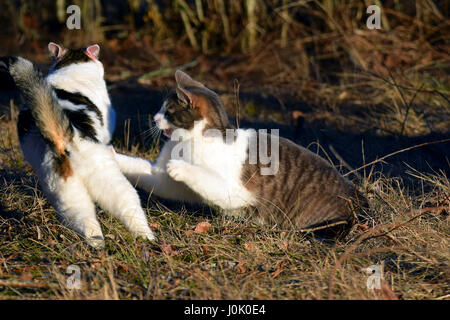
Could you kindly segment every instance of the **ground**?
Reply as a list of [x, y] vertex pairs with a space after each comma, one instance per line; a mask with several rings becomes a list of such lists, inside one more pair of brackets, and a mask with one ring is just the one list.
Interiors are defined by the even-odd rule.
[[[383, 1], [382, 30], [369, 30], [366, 26], [366, 1], [258, 1], [258, 10], [252, 11], [240, 1], [176, 1], [185, 5], [149, 6], [139, 25], [140, 9], [130, 9], [137, 1], [83, 1], [83, 11], [94, 13], [83, 17], [83, 28], [69, 31], [52, 6], [30, 1], [4, 2], [0, 11], [2, 29], [0, 55], [18, 54], [32, 60], [45, 71], [49, 61], [46, 48], [48, 40], [77, 47], [99, 42], [111, 99], [118, 116], [113, 145], [120, 152], [155, 159], [164, 141], [149, 134], [149, 120], [160, 107], [165, 94], [174, 86], [174, 72], [178, 67], [220, 94], [231, 120], [238, 126], [280, 130], [280, 134], [320, 154], [356, 185], [369, 200], [371, 219], [367, 224], [356, 226], [346, 238], [334, 243], [324, 242], [292, 230], [282, 230], [275, 226], [257, 226], [248, 221], [226, 216], [217, 208], [187, 206], [167, 201], [138, 190], [149, 222], [159, 240], [153, 244], [132, 237], [122, 224], [99, 209], [98, 215], [106, 238], [106, 249], [98, 251], [89, 248], [78, 235], [64, 227], [40, 190], [36, 176], [24, 160], [17, 141], [16, 124], [19, 105], [10, 94], [2, 91], [0, 95], [0, 299], [450, 299], [450, 180], [450, 77], [448, 4], [444, 1]], [[367, 284], [379, 274], [368, 274], [367, 268], [380, 270], [380, 289], [370, 290]], [[80, 268], [80, 289], [73, 289], [70, 272], [74, 265]]]
[[[216, 208], [192, 208], [158, 199], [141, 191], [140, 195], [151, 226], [160, 241], [155, 245], [133, 238], [121, 223], [99, 210], [99, 216], [106, 239], [106, 249], [101, 251], [90, 249], [75, 233], [61, 225], [53, 208], [48, 204], [38, 186], [37, 178], [24, 160], [17, 142], [16, 129], [17, 108], [12, 100], [8, 111], [6, 97], [1, 118], [0, 202], [0, 297], [10, 299], [36, 298], [131, 299], [409, 299], [448, 298], [449, 290], [449, 218], [449, 184], [444, 163], [448, 160], [448, 143], [429, 144], [370, 165], [349, 177], [369, 199], [374, 218], [369, 225], [356, 227], [346, 239], [335, 243], [317, 241], [291, 230], [257, 226], [247, 221], [226, 217]], [[338, 128], [339, 117], [353, 119], [358, 113], [347, 110], [321, 122], [319, 112], [312, 110], [300, 125], [290, 125], [276, 119], [269, 121], [267, 128], [281, 127], [281, 134], [303, 143], [326, 158], [331, 149], [329, 159], [343, 173], [402, 148], [446, 138], [442, 136], [397, 139], [374, 133], [365, 133]], [[124, 84], [119, 81], [110, 83], [111, 97], [119, 115], [114, 144], [119, 151], [154, 159], [162, 143], [146, 135], [149, 115], [159, 108], [164, 91], [160, 88], [146, 88], [131, 80]], [[367, 290], [366, 283], [369, 276], [363, 269], [375, 264], [382, 264], [383, 278], [381, 290]], [[254, 108], [276, 108], [270, 98], [242, 94], [241, 103], [243, 110]], [[69, 265], [79, 265], [81, 273], [81, 289], [68, 289], [66, 282], [69, 276], [66, 272]], [[241, 124], [264, 127], [264, 117], [243, 115]], [[225, 102], [233, 96], [231, 91], [222, 93]], [[365, 121], [365, 113], [354, 121]]]

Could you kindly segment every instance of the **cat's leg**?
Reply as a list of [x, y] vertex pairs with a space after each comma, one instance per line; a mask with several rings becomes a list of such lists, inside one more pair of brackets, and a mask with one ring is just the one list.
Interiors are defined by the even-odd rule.
[[63, 224], [72, 229], [84, 237], [87, 243], [95, 248], [102, 248], [104, 245], [104, 240], [99, 222], [96, 217], [95, 206], [85, 187], [81, 178], [75, 173], [65, 179], [59, 176], [54, 169], [54, 165], [53, 155], [49, 150], [46, 144], [39, 135], [35, 133], [25, 137], [21, 137], [21, 146], [25, 159], [30, 163], [37, 175], [46, 197], [55, 209]]
[[200, 195], [199, 195], [182, 182], [175, 181], [165, 170], [155, 166], [152, 170], [152, 174], [148, 175], [142, 175], [139, 180], [138, 186], [143, 188], [143, 189], [156, 195], [160, 197], [173, 200], [182, 201], [193, 203], [202, 203], [203, 201]]
[[141, 205], [139, 197], [135, 189], [121, 172], [113, 155], [106, 146], [97, 145], [92, 153], [90, 160], [90, 165], [82, 168], [85, 184], [90, 194], [101, 207], [114, 216], [121, 220], [134, 235], [143, 237], [150, 240], [157, 240], [148, 225], [147, 219]]
[[165, 167], [167, 160], [164, 156], [164, 152], [162, 152], [156, 163], [152, 166], [151, 162], [144, 159], [129, 156], [118, 153], [115, 153], [115, 158], [121, 170], [133, 185], [143, 189], [160, 197], [173, 200], [184, 201], [194, 203], [201, 203], [202, 201], [201, 197], [185, 185], [172, 179], [166, 172]]
[[185, 183], [190, 188], [201, 196], [206, 200], [225, 209], [237, 209], [254, 203], [254, 199], [251, 193], [237, 182], [227, 179], [208, 169], [188, 163], [182, 160], [170, 160], [167, 164], [167, 172], [174, 180]]
[[47, 197], [55, 208], [63, 224], [72, 229], [84, 237], [87, 243], [91, 246], [98, 249], [104, 247], [104, 239], [101, 228], [96, 216], [95, 206], [84, 185], [80, 178], [74, 174], [65, 180], [53, 172], [49, 172], [45, 177], [40, 174], [40, 179]]
[[151, 162], [141, 158], [129, 156], [124, 154], [116, 153], [112, 147], [109, 148], [113, 153], [122, 173], [128, 178], [133, 185], [138, 186], [140, 178], [144, 175], [152, 174], [152, 166]]

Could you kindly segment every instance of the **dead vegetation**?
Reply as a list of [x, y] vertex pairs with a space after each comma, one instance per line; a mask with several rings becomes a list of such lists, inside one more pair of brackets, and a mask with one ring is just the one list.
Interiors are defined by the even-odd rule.
[[[366, 180], [368, 190], [376, 190], [370, 202], [375, 218], [370, 224], [358, 226], [345, 241], [329, 244], [307, 238], [295, 232], [259, 227], [248, 222], [224, 217], [207, 208], [195, 211], [183, 209], [171, 210], [149, 196], [146, 204], [150, 225], [161, 241], [156, 246], [133, 239], [122, 225], [107, 215], [99, 214], [107, 242], [106, 250], [100, 252], [89, 249], [78, 236], [60, 224], [53, 209], [49, 206], [38, 189], [35, 176], [23, 167], [2, 166], [0, 235], [2, 239], [0, 254], [0, 293], [3, 298], [121, 299], [126, 298], [167, 299], [432, 299], [448, 298], [449, 282], [449, 204], [450, 184], [443, 172], [432, 175], [414, 173], [429, 192], [413, 196], [399, 178], [386, 178], [379, 173]], [[381, 290], [367, 290], [366, 283], [368, 275], [361, 270], [376, 263], [383, 263], [384, 277]], [[81, 268], [82, 290], [68, 290], [66, 268], [73, 263]], [[18, 153], [5, 161], [22, 162]], [[2, 145], [2, 151], [8, 148], [18, 148], [14, 145]], [[2, 127], [9, 123], [2, 121]]]
[[[143, 136], [148, 116], [159, 108], [160, 100], [151, 98], [147, 90], [161, 91], [173, 85], [173, 70], [180, 66], [221, 94], [229, 113], [239, 121], [285, 128], [281, 132], [324, 156], [359, 186], [369, 199], [373, 219], [366, 225], [358, 225], [345, 240], [334, 244], [314, 240], [292, 231], [253, 225], [247, 221], [225, 217], [215, 208], [192, 208], [165, 202], [143, 193], [141, 197], [151, 226], [161, 241], [156, 246], [134, 239], [120, 223], [106, 214], [99, 214], [106, 239], [106, 249], [100, 252], [89, 249], [77, 235], [61, 225], [39, 189], [36, 177], [23, 161], [15, 131], [17, 108], [7, 97], [0, 104], [0, 299], [394, 299], [449, 299], [450, 288], [449, 213], [450, 209], [449, 150], [450, 107], [449, 8], [445, 1], [387, 1], [382, 9], [382, 30], [368, 30], [365, 26], [367, 1], [183, 1], [176, 0], [164, 5], [157, 1], [119, 1], [111, 6], [124, 6], [124, 19], [117, 22], [102, 1], [78, 1], [90, 18], [80, 31], [49, 32], [47, 19], [59, 19], [52, 7], [35, 10], [33, 2], [24, 1], [21, 10], [13, 10], [4, 2], [1, 12], [15, 18], [4, 32], [0, 55], [18, 53], [39, 62], [47, 61], [45, 50], [48, 40], [64, 42], [66, 46], [100, 41], [112, 98], [120, 117], [114, 143], [119, 151], [154, 159], [161, 144]], [[361, 270], [379, 262], [383, 267], [382, 288], [373, 291], [366, 288], [368, 274]], [[82, 290], [68, 290], [66, 269], [72, 264], [81, 268]]]

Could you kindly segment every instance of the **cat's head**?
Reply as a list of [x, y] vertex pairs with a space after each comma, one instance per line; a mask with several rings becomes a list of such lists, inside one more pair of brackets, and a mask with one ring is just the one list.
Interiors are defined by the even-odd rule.
[[199, 129], [203, 131], [209, 129], [216, 129], [225, 134], [225, 130], [233, 128], [229, 122], [228, 117], [219, 96], [214, 92], [201, 83], [193, 79], [184, 72], [177, 70], [175, 76], [177, 87], [168, 95], [159, 111], [154, 117], [157, 126], [166, 136], [170, 137], [173, 131], [180, 128], [189, 131]]
[[98, 69], [102, 76], [104, 71], [102, 63], [98, 59], [100, 51], [100, 48], [98, 44], [91, 45], [87, 47], [83, 48], [75, 49], [64, 48], [64, 47], [52, 42], [48, 43], [48, 48], [53, 59], [53, 62], [50, 68], [51, 72], [57, 71], [67, 67], [80, 66], [80, 65], [92, 67], [94, 69]]

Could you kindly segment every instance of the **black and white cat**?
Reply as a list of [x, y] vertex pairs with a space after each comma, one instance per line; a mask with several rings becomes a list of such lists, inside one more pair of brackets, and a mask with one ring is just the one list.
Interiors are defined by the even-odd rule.
[[[178, 70], [175, 75], [177, 87], [165, 100], [161, 109], [154, 117], [157, 126], [170, 140], [165, 143], [155, 164], [143, 159], [115, 154], [122, 171], [133, 184], [159, 196], [170, 199], [200, 203], [207, 203], [216, 205], [228, 212], [248, 210], [255, 221], [262, 223], [273, 223], [285, 228], [290, 228], [316, 230], [323, 227], [338, 226], [331, 232], [333, 236], [349, 229], [355, 221], [366, 201], [353, 185], [339, 174], [326, 160], [306, 149], [286, 139], [272, 139], [273, 135], [254, 136], [254, 129], [234, 129], [230, 123], [219, 96], [201, 83], [192, 79], [186, 74]], [[250, 162], [252, 147], [261, 148], [259, 142], [269, 137], [271, 145], [279, 156], [274, 160], [276, 169], [270, 174], [262, 173], [268, 169], [267, 162], [259, 161]], [[189, 157], [179, 157], [180, 151], [190, 151]], [[227, 132], [233, 132], [232, 139], [228, 139]], [[182, 131], [182, 141], [178, 135]], [[257, 142], [252, 146], [251, 141]]]
[[21, 148], [25, 158], [31, 165], [38, 176], [41, 185], [47, 198], [57, 211], [63, 223], [82, 235], [90, 246], [98, 248], [104, 247], [104, 239], [100, 225], [96, 217], [95, 203], [122, 221], [133, 234], [151, 240], [155, 238], [149, 226], [136, 191], [123, 174], [108, 146], [114, 128], [115, 118], [104, 79], [103, 65], [98, 59], [100, 47], [95, 45], [75, 50], [64, 48], [54, 43], [49, 43], [49, 49], [54, 58], [49, 74], [44, 78], [31, 62], [21, 57], [0, 57], [0, 66], [12, 76], [26, 103], [26, 108], [20, 111], [18, 125], [18, 131]]

